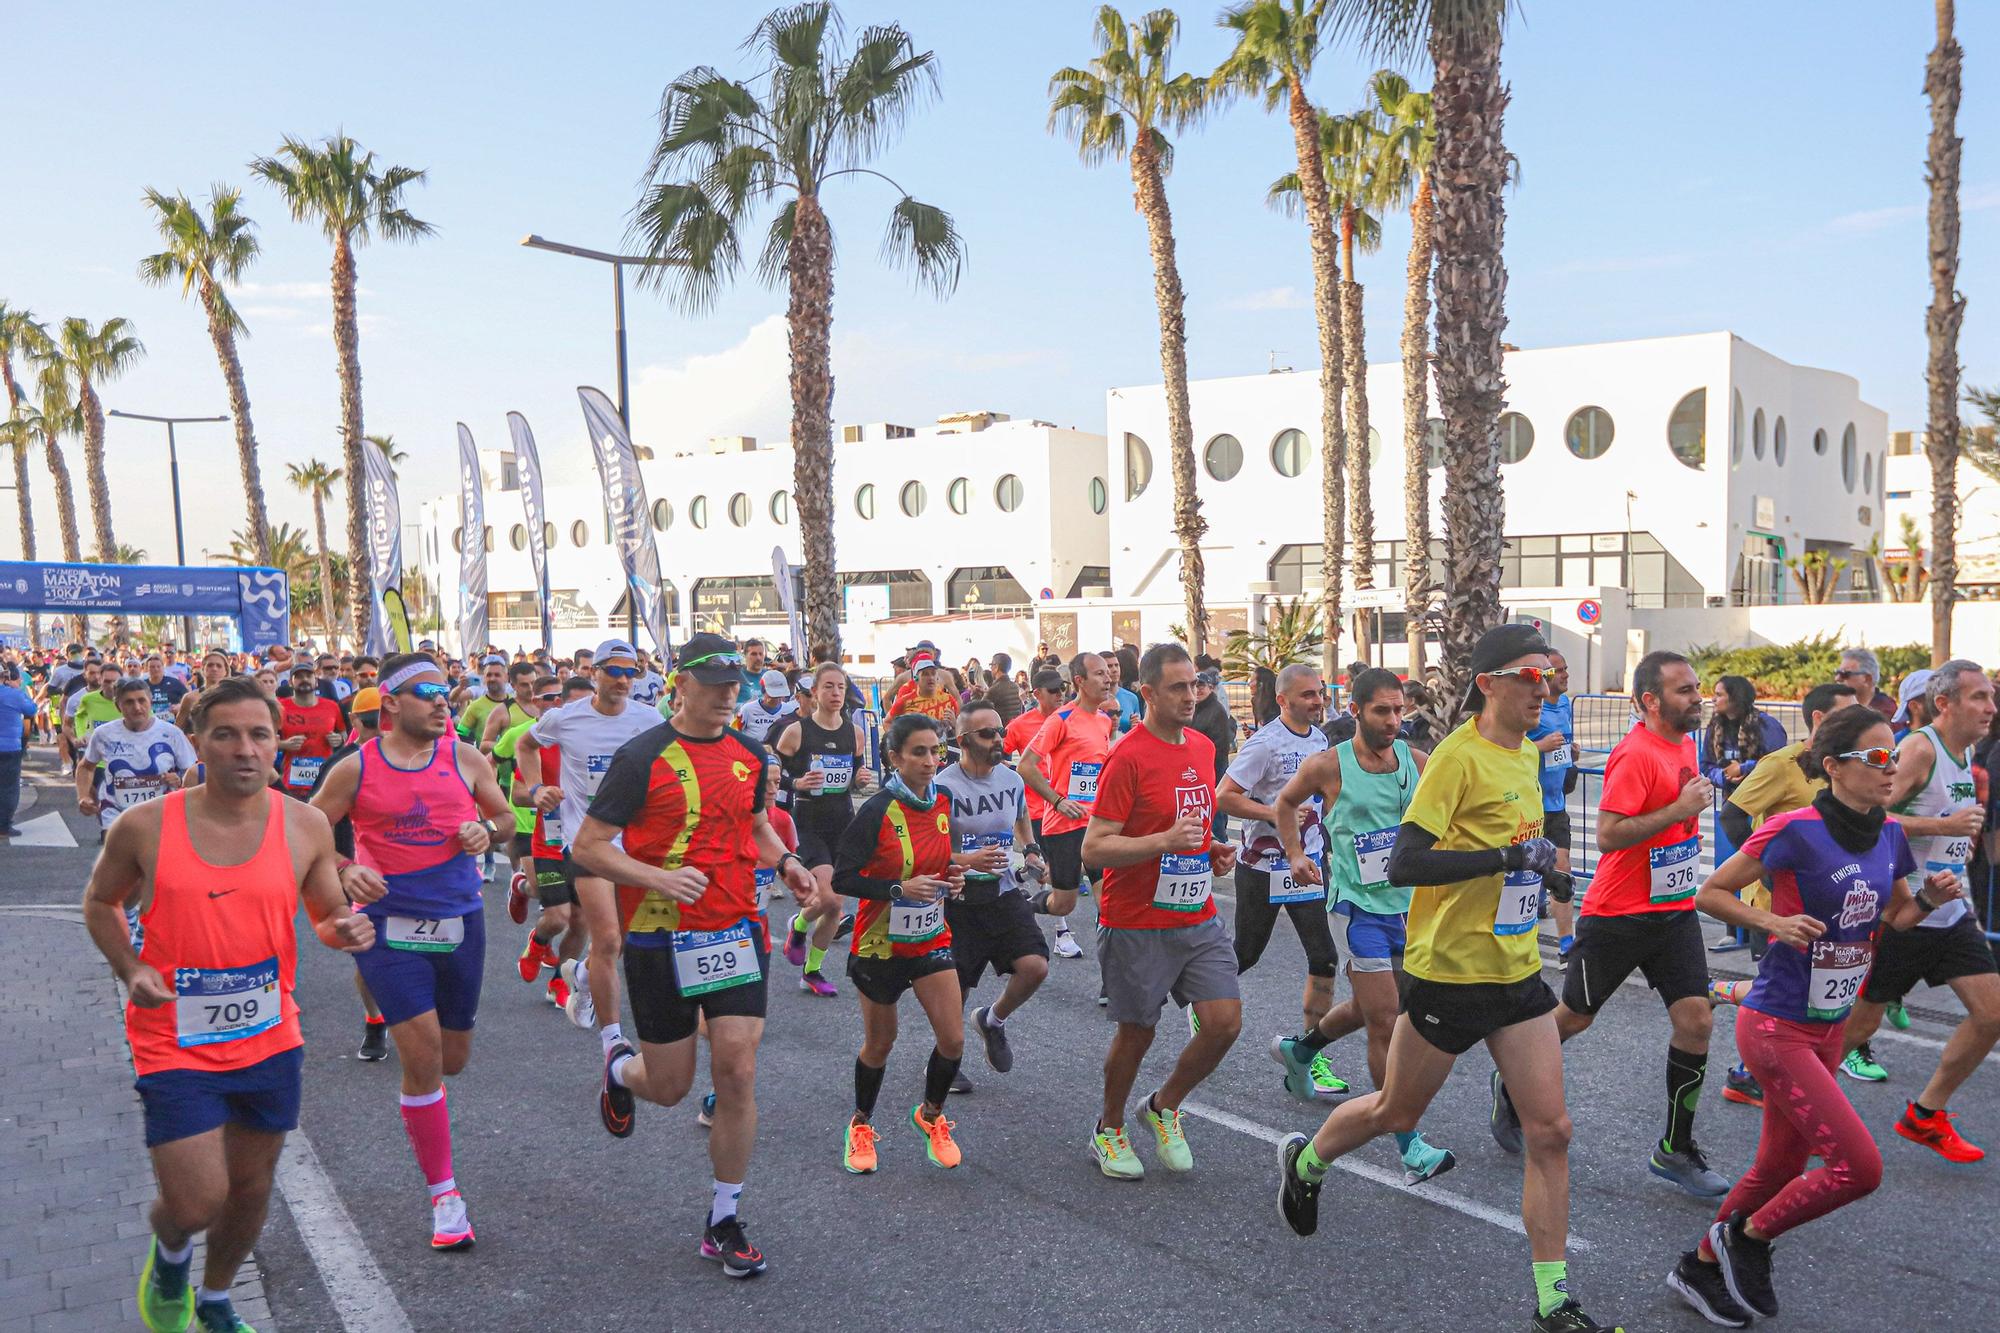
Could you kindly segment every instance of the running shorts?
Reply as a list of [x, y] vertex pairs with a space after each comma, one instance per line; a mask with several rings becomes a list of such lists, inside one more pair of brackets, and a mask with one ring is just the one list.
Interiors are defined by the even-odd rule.
[[150, 1148], [193, 1137], [232, 1123], [263, 1133], [284, 1133], [297, 1127], [301, 1102], [303, 1053], [302, 1044], [240, 1069], [225, 1071], [169, 1069], [138, 1077], [134, 1084], [143, 1106], [145, 1145]]
[[1557, 998], [1538, 974], [1513, 983], [1445, 983], [1404, 975], [1401, 991], [1402, 1012], [1408, 1016], [1417, 1034], [1435, 1048], [1457, 1057], [1499, 1030], [1538, 1018], [1555, 1010]]
[[1573, 851], [1571, 818], [1567, 808], [1552, 810], [1545, 810], [1543, 817], [1543, 837], [1554, 843], [1562, 851]]
[[482, 986], [484, 951], [484, 914], [478, 910], [456, 919], [463, 923], [463, 941], [446, 953], [390, 948], [385, 921], [388, 914], [374, 907], [365, 909], [377, 932], [374, 946], [354, 956], [356, 966], [387, 1022], [393, 1026], [435, 1009], [441, 1029], [469, 1032], [473, 1029]]
[[576, 901], [573, 866], [566, 858], [535, 857], [534, 862], [535, 883], [539, 904], [545, 908], [569, 904]]
[[1106, 1013], [1112, 1021], [1153, 1028], [1168, 998], [1184, 1007], [1203, 1001], [1241, 999], [1234, 944], [1218, 917], [1187, 926], [1161, 929], [1114, 929], [1098, 924], [1096, 935]]
[[1030, 903], [1020, 892], [1008, 892], [987, 903], [969, 902], [949, 897], [944, 907], [962, 992], [970, 993], [989, 964], [996, 976], [1011, 975], [1019, 959], [1031, 956], [1048, 959], [1050, 952]]
[[846, 798], [799, 798], [795, 797], [791, 809], [798, 840], [798, 854], [809, 869], [832, 865], [835, 851], [846, 828], [853, 820], [852, 803]]
[[1708, 974], [1706, 949], [1696, 912], [1685, 910], [1666, 913], [1640, 913], [1618, 916], [1583, 916], [1579, 922], [1564, 981], [1563, 1003], [1574, 1012], [1594, 1016], [1631, 973], [1638, 969], [1666, 1005], [1707, 994]]
[[517, 861], [529, 859], [532, 855], [532, 833], [520, 832], [515, 832], [509, 840], [507, 849], [511, 857]]
[[1977, 921], [1969, 914], [1949, 927], [1881, 931], [1874, 961], [1863, 988], [1862, 998], [1872, 1003], [1891, 1004], [1899, 1001], [1921, 981], [1931, 987], [1942, 987], [1961, 977], [1996, 972], [1994, 953]]
[[848, 976], [862, 996], [876, 1004], [893, 1005], [919, 980], [937, 973], [956, 970], [956, 957], [953, 946], [945, 946], [919, 956], [875, 958], [849, 953], [847, 966]]
[[1344, 921], [1350, 972], [1389, 972], [1400, 971], [1406, 940], [1406, 915], [1401, 913], [1385, 914], [1372, 912], [1351, 901], [1341, 901], [1334, 906], [1333, 913]]
[[1044, 835], [1041, 840], [1044, 858], [1049, 874], [1049, 886], [1053, 889], [1076, 890], [1081, 888], [1085, 873], [1082, 858], [1082, 846], [1086, 829], [1075, 829], [1068, 832]]
[[762, 929], [752, 929], [752, 940], [757, 956], [759, 977], [757, 981], [683, 997], [676, 978], [674, 950], [665, 942], [671, 937], [665, 932], [648, 932], [646, 936], [626, 935], [622, 952], [624, 972], [636, 1032], [641, 1043], [668, 1045], [695, 1036], [701, 1015], [711, 1020], [726, 1016], [765, 1018], [767, 1010], [769, 949], [767, 933]]
[[1330, 927], [1324, 893], [1318, 898], [1300, 902], [1272, 904], [1269, 899], [1270, 872], [1246, 866], [1240, 860], [1233, 873], [1236, 900], [1233, 916], [1235, 931], [1233, 942], [1239, 973], [1248, 971], [1262, 958], [1280, 912], [1289, 916], [1307, 961], [1308, 976], [1330, 979], [1337, 973], [1338, 953]]

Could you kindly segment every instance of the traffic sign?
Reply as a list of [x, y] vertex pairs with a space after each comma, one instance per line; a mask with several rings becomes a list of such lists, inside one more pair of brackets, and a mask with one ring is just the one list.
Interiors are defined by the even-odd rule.
[[1583, 599], [1578, 604], [1576, 613], [1579, 621], [1586, 626], [1596, 625], [1602, 617], [1603, 609], [1601, 601], [1594, 599]]

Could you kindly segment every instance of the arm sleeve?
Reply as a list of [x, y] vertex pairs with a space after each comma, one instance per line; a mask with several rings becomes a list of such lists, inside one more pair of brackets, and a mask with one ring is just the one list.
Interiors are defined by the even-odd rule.
[[1718, 818], [1721, 831], [1739, 850], [1743, 850], [1752, 834], [1750, 816], [1732, 800], [1724, 803]]
[[98, 739], [97, 734], [93, 730], [86, 740], [84, 750], [84, 761], [96, 765], [101, 765], [104, 761], [103, 748]]
[[[1051, 764], [1054, 751], [1059, 747], [1066, 733], [1066, 724], [1062, 713], [1058, 712], [1049, 716], [1029, 742], [1027, 748], [1033, 751], [1045, 769]], [[1053, 774], [1045, 771], [1045, 777], [1053, 785]]]
[[833, 889], [844, 896], [883, 901], [893, 899], [896, 880], [869, 876], [863, 871], [873, 859], [879, 838], [887, 796], [879, 794], [865, 802], [843, 832], [835, 852], [833, 871]]
[[1435, 849], [1437, 838], [1428, 830], [1413, 822], [1406, 822], [1400, 826], [1387, 867], [1387, 881], [1398, 887], [1451, 884], [1489, 876], [1503, 871], [1505, 852], [1501, 849], [1446, 851]]
[[591, 818], [622, 828], [636, 819], [644, 807], [650, 786], [652, 762], [664, 747], [658, 732], [662, 729], [650, 729], [623, 744], [615, 754], [586, 812]]
[[538, 745], [560, 745], [562, 741], [561, 730], [561, 718], [563, 709], [559, 707], [542, 715], [535, 721], [530, 730]]

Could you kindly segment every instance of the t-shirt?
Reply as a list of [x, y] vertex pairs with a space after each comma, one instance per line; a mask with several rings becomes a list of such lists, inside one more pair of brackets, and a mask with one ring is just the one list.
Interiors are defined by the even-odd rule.
[[300, 792], [309, 791], [316, 783], [320, 772], [327, 766], [334, 748], [330, 740], [331, 735], [342, 728], [343, 720], [339, 705], [314, 693], [302, 705], [297, 698], [280, 701], [280, 739], [296, 736], [305, 737], [305, 744], [296, 752], [279, 752], [280, 769], [286, 788]]
[[36, 714], [38, 708], [32, 696], [18, 686], [0, 683], [0, 753], [16, 753], [23, 748], [25, 722]]
[[1777, 814], [1806, 807], [1825, 785], [1824, 779], [1808, 778], [1797, 762], [1809, 745], [1800, 740], [1768, 753], [1727, 799], [1751, 817], [1754, 826]]
[[167, 774], [185, 774], [193, 769], [198, 759], [185, 734], [170, 722], [156, 718], [145, 730], [134, 732], [121, 719], [115, 724], [102, 726], [91, 733], [83, 751], [83, 761], [99, 767], [96, 782], [100, 804], [99, 821], [106, 828], [125, 810], [170, 791], [164, 779]]
[[161, 682], [147, 682], [152, 700], [152, 711], [156, 717], [171, 719], [178, 705], [188, 692], [187, 686], [170, 675], [163, 675]]
[[[1186, 814], [1200, 818], [1205, 838], [1211, 833], [1215, 808], [1212, 743], [1198, 731], [1186, 730], [1179, 744], [1170, 744], [1142, 726], [1125, 738], [1104, 762], [1093, 813], [1096, 817], [1123, 824], [1123, 836], [1143, 837], [1165, 831]], [[1197, 924], [1216, 916], [1208, 850], [1167, 855], [1105, 870], [1099, 924], [1112, 929], [1169, 929]]]
[[633, 679], [629, 700], [643, 707], [656, 707], [660, 701], [665, 689], [665, 678], [656, 671], [648, 669]]
[[[503, 793], [509, 792], [514, 763], [515, 750], [519, 737], [527, 732], [533, 724], [533, 720], [523, 720], [510, 727], [495, 743], [493, 755], [498, 762], [496, 773]], [[516, 834], [531, 834], [534, 829], [536, 812], [532, 807], [513, 804]]]
[[[1641, 844], [1603, 852], [1581, 910], [1584, 916], [1614, 916], [1691, 911], [1699, 879], [1699, 813], [1670, 825]], [[1698, 774], [1697, 751], [1691, 735], [1669, 742], [1642, 725], [1636, 726], [1615, 746], [1607, 760], [1599, 809], [1632, 818], [1658, 811], [1678, 799], [1684, 786]]]
[[[1022, 713], [1007, 724], [1003, 737], [1004, 748], [1008, 754], [1016, 759], [1027, 750], [1050, 715], [1036, 709]], [[1046, 812], [1046, 802], [1031, 789], [1027, 789], [1025, 796], [1027, 813], [1031, 821], [1044, 820]]]
[[[1325, 733], [1316, 726], [1308, 726], [1303, 733], [1293, 732], [1280, 716], [1256, 731], [1241, 747], [1228, 767], [1226, 776], [1235, 781], [1255, 802], [1274, 806], [1282, 790], [1308, 758], [1328, 748]], [[1244, 818], [1240, 821], [1239, 840], [1248, 867], [1269, 873], [1286, 871], [1288, 864], [1274, 823]], [[1307, 857], [1318, 860], [1323, 844], [1318, 796], [1299, 808], [1302, 847]]]
[[[1449, 984], [1514, 983], [1539, 974], [1541, 964], [1536, 932], [1540, 879], [1524, 872], [1495, 872], [1457, 883], [1414, 887], [1407, 921], [1406, 972], [1421, 979]], [[1525, 742], [1515, 750], [1500, 746], [1480, 735], [1475, 718], [1453, 730], [1430, 756], [1404, 819], [1436, 837], [1439, 851], [1495, 850], [1542, 836], [1538, 751]]]
[[1059, 796], [1086, 806], [1084, 819], [1067, 819], [1056, 806], [1048, 806], [1043, 816], [1043, 837], [1049, 837], [1087, 827], [1090, 806], [1096, 799], [1112, 733], [1112, 720], [1101, 712], [1085, 712], [1074, 706], [1063, 707], [1048, 718], [1030, 744], [1046, 781]]
[[1560, 733], [1565, 739], [1564, 744], [1552, 750], [1542, 752], [1540, 778], [1545, 812], [1565, 809], [1567, 777], [1576, 760], [1576, 750], [1573, 711], [1574, 701], [1568, 695], [1558, 700], [1545, 700], [1541, 706], [1540, 722], [1526, 734], [1529, 741], [1537, 742], [1553, 733]]
[[768, 709], [762, 696], [757, 700], [740, 706], [737, 711], [737, 728], [761, 744], [767, 743], [775, 729], [780, 729], [783, 722], [797, 716], [796, 704], [790, 700], [782, 700], [776, 710]]
[[533, 724], [532, 733], [539, 745], [555, 744], [561, 748], [561, 787], [564, 793], [557, 818], [565, 843], [574, 839], [619, 749], [631, 739], [663, 724], [651, 710], [632, 706], [629, 700], [619, 714], [607, 716], [597, 710], [593, 696], [580, 696], [559, 708], [542, 714]]
[[1127, 688], [1120, 686], [1115, 688], [1115, 696], [1119, 707], [1118, 730], [1121, 734], [1129, 732], [1143, 716], [1143, 703], [1139, 695]]
[[506, 700], [495, 700], [484, 692], [464, 706], [457, 723], [457, 730], [460, 738], [476, 746], [482, 738], [487, 714]]
[[1825, 923], [1827, 930], [1806, 952], [1773, 938], [1742, 1007], [1794, 1022], [1824, 1024], [1843, 1022], [1858, 996], [1873, 957], [1880, 913], [1891, 899], [1896, 881], [1912, 875], [1917, 865], [1901, 825], [1892, 817], [1885, 822], [1882, 836], [1870, 850], [1856, 856], [1835, 842], [1818, 810], [1809, 807], [1774, 815], [1763, 823], [1741, 849], [1761, 862], [1772, 883], [1774, 913], [1781, 916], [1810, 915]]
[[74, 735], [80, 739], [87, 738], [95, 728], [105, 723], [120, 720], [121, 715], [115, 701], [104, 696], [100, 690], [91, 690], [86, 693], [80, 693], [73, 699], [74, 707], [70, 711], [74, 718]]
[[164, 672], [167, 676], [176, 679], [185, 685], [190, 684], [192, 680], [192, 671], [186, 663], [177, 661], [164, 667]]
[[913, 713], [931, 717], [941, 722], [949, 722], [955, 718], [960, 710], [957, 697], [940, 683], [937, 694], [925, 696], [912, 690], [905, 694], [899, 694], [889, 709], [889, 717]]
[[964, 894], [968, 900], [987, 901], [1019, 887], [1012, 861], [1017, 823], [1025, 814], [1026, 785], [1015, 771], [1001, 764], [983, 777], [976, 778], [956, 763], [937, 775], [936, 783], [951, 799], [952, 829], [960, 854], [997, 846], [1011, 853], [1009, 863], [997, 876], [966, 870]]

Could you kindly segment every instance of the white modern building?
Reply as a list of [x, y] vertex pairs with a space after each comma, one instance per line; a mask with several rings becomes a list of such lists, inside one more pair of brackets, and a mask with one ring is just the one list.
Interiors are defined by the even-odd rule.
[[[1959, 509], [1957, 536], [1960, 596], [1980, 600], [2000, 598], [2000, 480], [1978, 469], [1961, 455], [1955, 479]], [[1924, 431], [1900, 431], [1891, 433], [1886, 462], [1886, 510], [1885, 555], [1894, 560], [1908, 557], [1902, 520], [1914, 520], [1922, 549], [1929, 552], [1933, 485]], [[1989, 454], [1993, 448], [1994, 428], [1965, 424], [1961, 433], [1983, 442]]]

